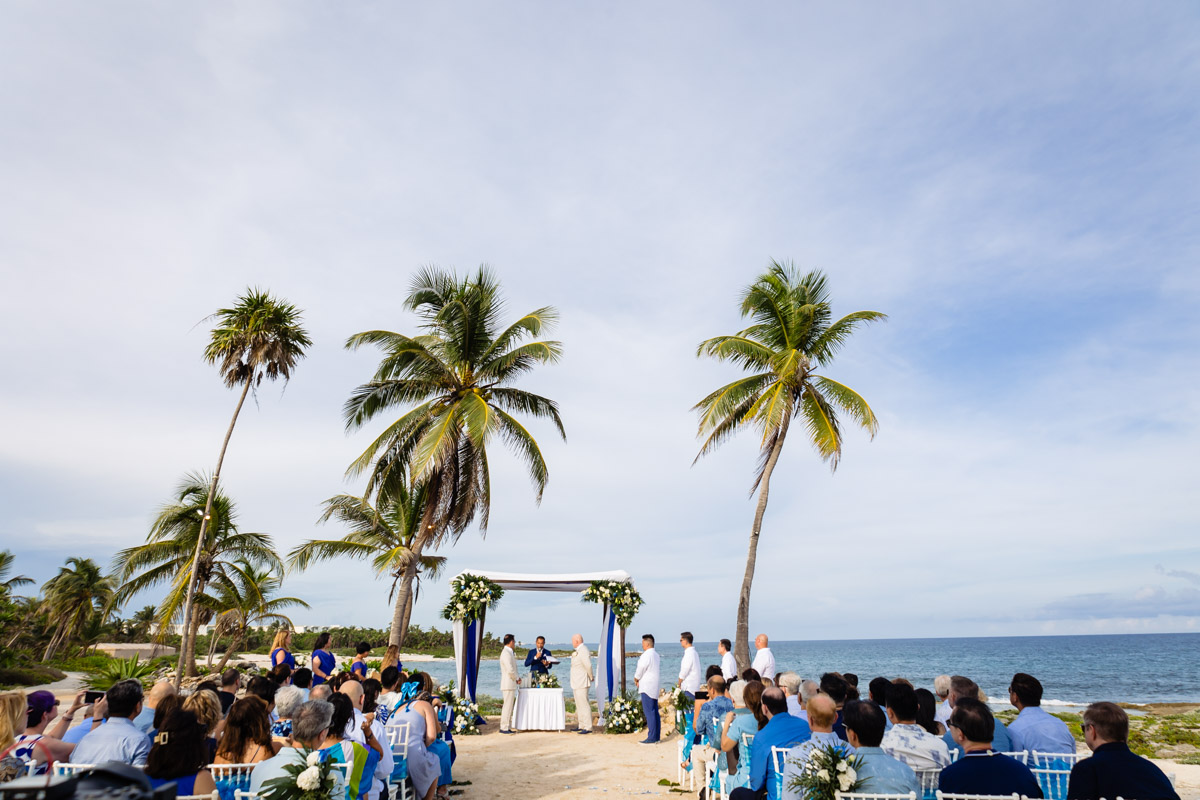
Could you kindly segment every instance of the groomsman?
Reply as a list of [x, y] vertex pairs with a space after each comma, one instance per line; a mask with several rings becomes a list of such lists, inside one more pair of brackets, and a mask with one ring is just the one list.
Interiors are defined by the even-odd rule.
[[517, 672], [514, 650], [515, 646], [515, 636], [507, 633], [503, 638], [503, 645], [500, 658], [501, 684], [501, 690], [503, 702], [500, 724], [500, 734], [512, 734], [511, 723], [516, 700], [517, 690], [521, 680]]
[[575, 634], [572, 638], [572, 643], [574, 650], [571, 660], [571, 685], [574, 695], [578, 725], [578, 733], [587, 734], [591, 732], [592, 720], [589, 692], [589, 688], [593, 679], [590, 651], [584, 643], [581, 634]]
[[693, 635], [686, 631], [680, 634], [680, 643], [683, 650], [678, 685], [691, 700], [695, 701], [697, 692], [702, 684], [702, 678], [700, 661], [698, 653], [693, 644]]
[[647, 738], [640, 743], [653, 744], [660, 740], [660, 722], [658, 697], [660, 689], [660, 657], [654, 648], [655, 642], [653, 635], [647, 634], [642, 637], [643, 654], [639, 658], [635, 674], [635, 682], [639, 690], [640, 698], [647, 724]]
[[727, 685], [738, 678], [739, 674], [737, 666], [736, 660], [732, 653], [732, 642], [728, 639], [721, 639], [718, 646], [718, 650], [721, 657], [721, 667], [722, 675], [726, 681]]

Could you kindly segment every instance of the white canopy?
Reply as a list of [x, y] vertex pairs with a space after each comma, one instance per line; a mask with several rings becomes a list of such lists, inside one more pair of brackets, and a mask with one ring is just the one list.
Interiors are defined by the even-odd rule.
[[583, 592], [595, 581], [607, 580], [625, 583], [631, 582], [631, 576], [623, 570], [581, 573], [546, 574], [514, 573], [483, 570], [466, 569], [456, 578], [467, 574], [486, 578], [500, 585], [505, 591], [528, 590], [567, 592]]

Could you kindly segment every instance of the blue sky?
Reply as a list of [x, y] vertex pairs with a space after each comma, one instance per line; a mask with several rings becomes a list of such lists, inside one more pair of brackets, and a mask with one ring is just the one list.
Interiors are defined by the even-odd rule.
[[[370, 328], [412, 329], [399, 304], [417, 266], [496, 267], [515, 313], [549, 303], [561, 309], [565, 360], [532, 376], [529, 387], [559, 400], [570, 438], [565, 446], [540, 429], [552, 476], [540, 509], [514, 459], [494, 455], [494, 505], [488, 538], [469, 532], [451, 552], [450, 575], [466, 567], [537, 571], [626, 568], [648, 600], [636, 627], [660, 632], [688, 628], [706, 640], [731, 634], [751, 515], [752, 436], [695, 465], [693, 402], [736, 373], [693, 357], [698, 340], [737, 329], [736, 294], [774, 257], [829, 273], [836, 312], [881, 309], [890, 321], [862, 331], [828, 374], [860, 390], [882, 419], [878, 438], [851, 435], [835, 476], [797, 438], [778, 467], [759, 554], [751, 625], [782, 639], [1195, 630], [1200, 613], [1197, 491], [1200, 255], [1200, 35], [1198, 12], [1185, 4], [904, 4], [621, 4], [587, 9], [548, 3], [414, 7], [269, 3], [169, 6], [135, 3], [18, 5], [0, 32], [0, 261], [4, 268], [0, 461], [0, 545], [17, 553], [19, 570], [44, 581], [68, 554], [102, 559], [143, 538], [155, 510], [186, 471], [210, 468], [235, 399], [201, 360], [207, 315], [256, 283], [304, 307], [315, 345], [286, 391], [267, 387], [238, 424], [224, 475], [246, 529], [269, 531], [283, 549], [335, 529], [314, 527], [321, 499], [357, 488], [341, 476], [368, 436], [343, 434], [339, 406], [372, 369], [375, 354], [341, 349], [348, 334]], [[315, 604], [305, 623], [386, 625], [386, 584], [350, 562], [287, 578], [287, 588]], [[569, 596], [509, 596], [491, 626], [563, 640], [595, 620]], [[446, 586], [428, 586], [415, 619], [433, 623]]]

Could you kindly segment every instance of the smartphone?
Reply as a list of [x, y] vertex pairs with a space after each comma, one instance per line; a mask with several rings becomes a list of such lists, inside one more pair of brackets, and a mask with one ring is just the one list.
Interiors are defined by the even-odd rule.
[[90, 690], [85, 692], [85, 696], [84, 699], [86, 704], [93, 704], [105, 696], [105, 692], [103, 691]]

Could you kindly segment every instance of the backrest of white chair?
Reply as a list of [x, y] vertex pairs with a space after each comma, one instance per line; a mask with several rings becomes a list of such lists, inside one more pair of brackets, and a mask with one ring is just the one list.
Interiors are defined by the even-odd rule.
[[1003, 752], [1000, 754], [1008, 756], [1026, 765], [1029, 763], [1029, 751], [1025, 750], [1020, 751], [1013, 751]]
[[1073, 767], [1083, 756], [1077, 753], [1049, 753], [1032, 750], [1027, 764], [1032, 767], [1060, 769]]
[[1006, 795], [985, 795], [944, 793], [939, 790], [936, 793], [937, 800], [1021, 800], [1021, 795], [1017, 793]]
[[[176, 795], [176, 800], [219, 800], [220, 795], [218, 791], [214, 790], [213, 792], [205, 794], [191, 795]], [[252, 798], [256, 798], [258, 794], [254, 793], [245, 793]]]
[[740, 739], [741, 748], [748, 758], [748, 752], [752, 745], [755, 738], [755, 733], [742, 733]]
[[938, 768], [930, 769], [914, 770], [922, 790], [925, 797], [930, 797], [938, 787], [942, 769]]
[[915, 792], [910, 792], [907, 794], [882, 794], [860, 793], [844, 793], [839, 791], [834, 793], [837, 800], [917, 800], [917, 796]]
[[249, 775], [257, 764], [253, 763], [229, 764], [217, 764], [213, 763], [206, 767], [212, 775], [214, 780], [238, 778]]
[[1167, 773], [1167, 776], [1173, 788], [1176, 787], [1176, 773]]
[[949, 750], [950, 758], [950, 763], [954, 763], [957, 762], [962, 754], [962, 750], [955, 748]]
[[97, 765], [78, 763], [56, 762], [53, 768], [53, 774], [57, 776], [66, 775], [74, 775], [86, 770], [92, 769]]
[[[258, 792], [247, 791], [238, 789], [234, 793], [235, 800], [258, 800], [259, 796], [260, 796]], [[214, 800], [217, 800], [220, 794], [214, 791]], [[175, 800], [182, 800], [178, 796]]]
[[404, 722], [388, 726], [385, 730], [388, 743], [391, 748], [394, 755], [403, 758], [407, 757], [408, 732], [410, 723]]
[[1066, 797], [1071, 771], [1070, 769], [1055, 769], [1033, 766], [1032, 771], [1046, 800], [1064, 800]]
[[772, 763], [774, 771], [777, 775], [781, 775], [783, 771], [785, 761], [792, 748], [781, 748], [773, 745], [771, 748]]

